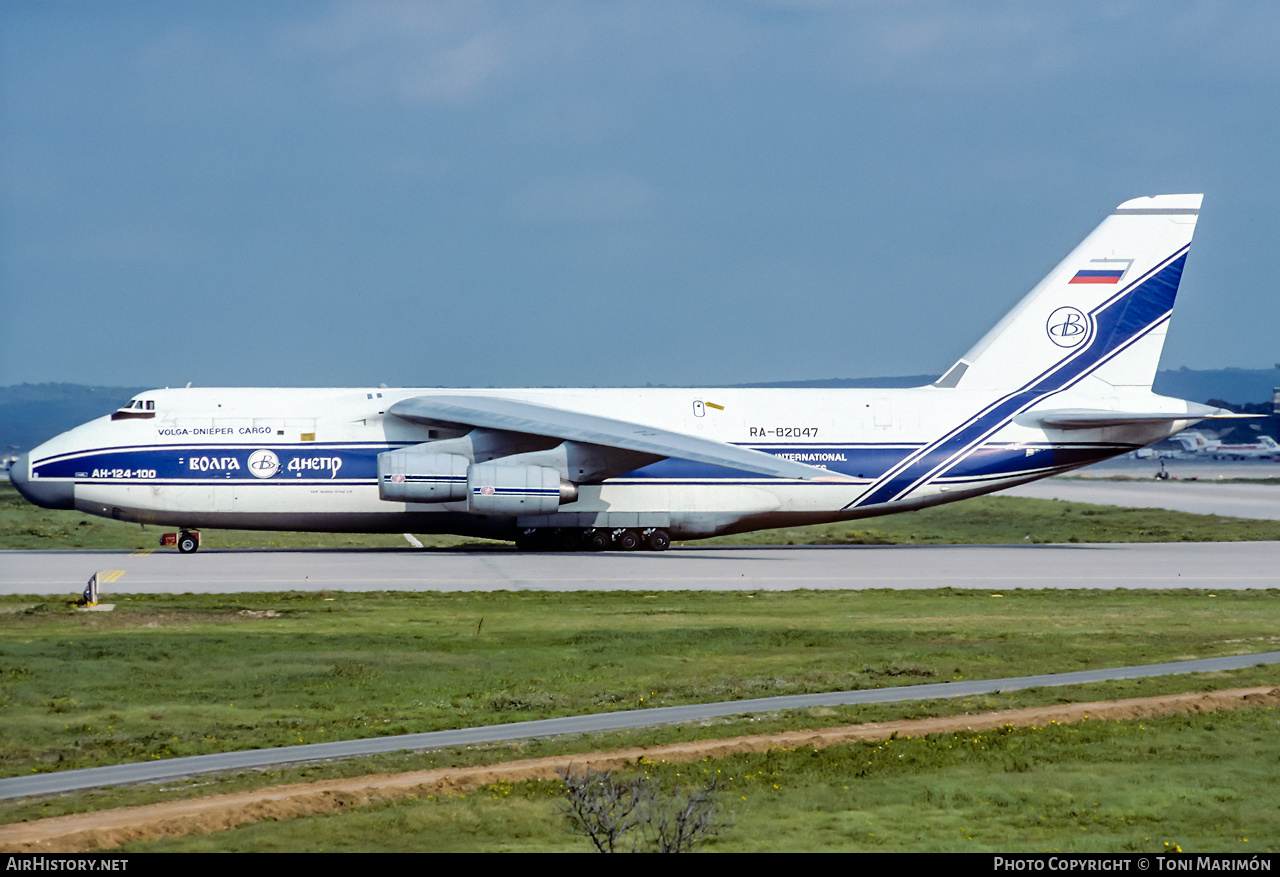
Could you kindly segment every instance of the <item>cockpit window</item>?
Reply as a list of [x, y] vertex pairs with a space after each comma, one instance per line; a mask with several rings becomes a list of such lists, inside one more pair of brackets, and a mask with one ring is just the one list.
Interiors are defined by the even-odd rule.
[[112, 420], [147, 418], [155, 418], [155, 400], [134, 399], [124, 405], [112, 415]]

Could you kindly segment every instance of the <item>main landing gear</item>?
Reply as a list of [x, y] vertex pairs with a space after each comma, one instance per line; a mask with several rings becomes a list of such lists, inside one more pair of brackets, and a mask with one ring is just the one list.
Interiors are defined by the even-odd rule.
[[664, 529], [658, 528], [530, 528], [521, 531], [515, 540], [518, 548], [523, 551], [543, 551], [612, 550], [632, 551], [637, 550], [664, 551], [670, 546], [670, 533]]
[[200, 546], [201, 542], [200, 532], [195, 530], [183, 530], [178, 533], [166, 533], [161, 536], [160, 543], [162, 547], [176, 546], [180, 553], [188, 554], [196, 552]]

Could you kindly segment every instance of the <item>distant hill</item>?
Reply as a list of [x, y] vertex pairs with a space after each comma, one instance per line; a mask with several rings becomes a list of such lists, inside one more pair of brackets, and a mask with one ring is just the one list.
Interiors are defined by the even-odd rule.
[[21, 451], [28, 450], [55, 435], [87, 421], [110, 413], [121, 406], [136, 394], [153, 387], [112, 387], [57, 383], [44, 384], [25, 384], [0, 387], [0, 453], [10, 444], [17, 445]]
[[1225, 400], [1237, 404], [1270, 402], [1274, 388], [1280, 387], [1280, 369], [1251, 370], [1232, 368], [1216, 370], [1192, 370], [1185, 368], [1159, 371], [1153, 386], [1154, 391], [1160, 394], [1204, 403], [1211, 399]]
[[[1192, 370], [1185, 368], [1174, 370], [1164, 370], [1157, 373], [1153, 388], [1156, 393], [1203, 403], [1211, 399], [1227, 400], [1238, 404], [1259, 403], [1271, 400], [1273, 388], [1280, 386], [1280, 369], [1249, 370], [1233, 368], [1217, 370]], [[738, 386], [779, 388], [792, 387], [857, 388], [902, 388], [926, 385], [937, 379], [938, 375], [914, 375], [910, 376], [847, 379], [837, 378], [817, 380], [745, 384]]]
[[[121, 387], [50, 383], [14, 385], [0, 388], [0, 453], [11, 443], [26, 451], [57, 434], [94, 418], [110, 413], [138, 393], [154, 387]], [[1252, 370], [1241, 369], [1195, 370], [1182, 369], [1159, 371], [1153, 388], [1160, 394], [1202, 402], [1217, 399], [1239, 404], [1270, 402], [1273, 387], [1280, 386], [1280, 372], [1274, 369]], [[755, 387], [898, 388], [926, 385], [936, 379], [936, 374], [874, 378], [835, 378], [742, 385]]]

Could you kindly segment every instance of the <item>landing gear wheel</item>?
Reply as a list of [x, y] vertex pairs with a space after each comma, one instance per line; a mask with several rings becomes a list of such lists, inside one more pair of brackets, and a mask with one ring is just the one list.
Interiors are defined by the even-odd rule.
[[542, 552], [552, 550], [558, 550], [561, 546], [561, 535], [560, 531], [547, 528], [531, 528], [518, 533], [515, 540], [518, 549], [527, 552]]
[[574, 551], [579, 550], [582, 546], [582, 537], [580, 531], [566, 528], [559, 530], [555, 537], [555, 543], [558, 549], [562, 551]]
[[650, 551], [664, 551], [670, 546], [670, 536], [668, 532], [662, 529], [655, 529], [649, 535], [647, 539], [647, 545]]
[[593, 550], [606, 550], [611, 547], [612, 541], [611, 535], [607, 529], [602, 529], [599, 528], [588, 531], [586, 539], [586, 546]]
[[618, 534], [615, 543], [618, 550], [627, 551], [633, 551], [637, 549], [641, 546], [641, 536], [636, 530], [627, 529]]
[[180, 553], [188, 554], [196, 552], [200, 544], [199, 534], [188, 531], [182, 531], [178, 536], [177, 546]]

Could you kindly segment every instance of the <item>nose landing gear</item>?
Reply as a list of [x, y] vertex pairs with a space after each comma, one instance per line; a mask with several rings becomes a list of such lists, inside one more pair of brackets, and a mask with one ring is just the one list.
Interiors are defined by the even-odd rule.
[[201, 535], [199, 531], [193, 530], [183, 530], [178, 533], [166, 533], [161, 536], [160, 543], [162, 547], [176, 546], [180, 553], [188, 554], [197, 551], [201, 543]]

